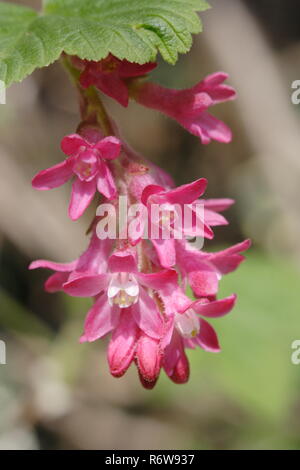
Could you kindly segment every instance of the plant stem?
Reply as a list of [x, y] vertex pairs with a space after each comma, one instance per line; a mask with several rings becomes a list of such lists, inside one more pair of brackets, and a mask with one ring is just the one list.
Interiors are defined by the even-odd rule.
[[82, 120], [86, 123], [99, 126], [105, 136], [112, 135], [114, 134], [113, 126], [109, 117], [96, 89], [92, 87], [85, 89], [80, 85], [80, 71], [75, 68], [72, 64], [69, 57], [64, 53], [61, 58], [62, 62], [79, 94], [80, 100], [80, 108]]

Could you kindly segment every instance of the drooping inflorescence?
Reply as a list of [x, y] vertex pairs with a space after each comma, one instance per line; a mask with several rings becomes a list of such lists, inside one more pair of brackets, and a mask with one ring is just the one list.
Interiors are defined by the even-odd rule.
[[[120, 137], [116, 125], [108, 116], [100, 100], [98, 90], [104, 93], [126, 107], [130, 98], [147, 107], [155, 109], [171, 117], [206, 144], [213, 140], [228, 143], [231, 139], [231, 130], [207, 111], [210, 107], [220, 102], [234, 99], [235, 91], [223, 82], [228, 78], [225, 73], [214, 73], [190, 89], [182, 90], [168, 89], [145, 80], [145, 76], [156, 67], [155, 63], [139, 65], [110, 56], [97, 63], [66, 56], [64, 60], [79, 90], [82, 119], [76, 133], [63, 138], [61, 148], [67, 158], [57, 165], [39, 173], [33, 178], [33, 186], [42, 191], [60, 186], [73, 178], [69, 215], [74, 220], [79, 218], [97, 195], [102, 198], [91, 227], [91, 236], [88, 248], [76, 261], [64, 264], [41, 260], [32, 263], [29, 269], [48, 268], [55, 272], [46, 280], [45, 289], [49, 292], [63, 291], [72, 296], [91, 297], [93, 304], [86, 318], [80, 342], [90, 342], [111, 334], [108, 350], [108, 362], [112, 376], [121, 377], [133, 361], [136, 365], [142, 385], [146, 388], [153, 388], [162, 368], [175, 383], [185, 383], [189, 377], [189, 365], [185, 349], [198, 347], [211, 352], [218, 352], [220, 348], [217, 335], [208, 320], [231, 312], [236, 300], [235, 294], [223, 299], [217, 299], [219, 281], [223, 275], [235, 270], [244, 259], [243, 252], [249, 248], [249, 239], [223, 251], [211, 253], [203, 251], [201, 241], [213, 238], [213, 227], [228, 224], [222, 213], [234, 202], [229, 199], [203, 199], [207, 184], [206, 179], [201, 178], [189, 184], [176, 187], [171, 177], [161, 169], [132, 150]], [[188, 284], [193, 292], [194, 300], [186, 295]]]

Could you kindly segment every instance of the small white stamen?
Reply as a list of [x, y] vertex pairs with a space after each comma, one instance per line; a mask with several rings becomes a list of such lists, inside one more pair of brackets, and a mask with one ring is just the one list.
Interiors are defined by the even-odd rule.
[[121, 308], [126, 308], [134, 304], [138, 301], [139, 291], [139, 286], [134, 276], [130, 273], [120, 272], [122, 273], [113, 273], [108, 289], [107, 293], [110, 306], [117, 305]]
[[199, 334], [200, 328], [200, 324], [199, 319], [196, 313], [191, 309], [189, 309], [184, 313], [182, 314], [176, 313], [175, 318], [175, 323], [177, 330], [180, 334], [182, 336], [185, 338], [193, 338]]

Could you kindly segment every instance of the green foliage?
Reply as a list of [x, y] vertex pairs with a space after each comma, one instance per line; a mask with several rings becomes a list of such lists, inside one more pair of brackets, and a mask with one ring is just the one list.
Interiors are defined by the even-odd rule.
[[255, 254], [252, 250], [249, 254], [247, 261], [233, 274], [224, 277], [221, 283], [220, 297], [235, 291], [238, 295], [238, 300], [236, 308], [227, 318], [220, 319], [220, 330], [223, 353], [219, 355], [222, 378], [225, 387], [228, 392], [236, 395], [248, 406], [256, 407], [261, 412], [274, 416], [282, 415], [286, 410], [286, 406], [291, 406], [296, 396], [295, 392], [299, 379], [299, 368], [291, 363], [292, 342], [300, 337], [299, 320], [299, 272], [290, 265], [278, 260]]
[[0, 78], [7, 86], [16, 81], [20, 81], [39, 67], [46, 66], [58, 59], [63, 51], [71, 55], [77, 55], [83, 59], [99, 61], [111, 53], [119, 58], [142, 64], [155, 60], [158, 50], [166, 61], [172, 64], [176, 62], [179, 53], [185, 53], [190, 49], [192, 42], [191, 34], [198, 33], [203, 29], [196, 11], [208, 10], [209, 6], [205, 0], [163, 0], [126, 0], [45, 0], [42, 16], [32, 9], [3, 2], [0, 2]]
[[45, 323], [20, 304], [20, 303], [11, 297], [4, 289], [0, 288], [1, 317], [0, 320], [0, 328], [5, 327], [10, 333], [14, 333], [26, 336], [34, 336], [41, 337], [48, 340], [52, 339], [52, 333]]
[[[198, 349], [189, 353], [191, 364], [191, 379], [182, 391], [182, 395], [193, 401], [198, 400], [201, 395], [223, 394], [239, 405], [250, 414], [255, 413], [262, 419], [278, 419], [284, 415], [292, 405], [299, 393], [300, 375], [300, 366], [293, 365], [291, 361], [292, 350], [291, 345], [295, 339], [300, 339], [299, 314], [299, 273], [290, 266], [281, 261], [256, 253], [251, 250], [247, 259], [235, 273], [223, 277], [221, 283], [220, 298], [227, 296], [234, 292], [238, 294], [238, 302], [232, 313], [225, 317], [210, 321], [217, 330], [222, 348], [221, 353], [215, 355]], [[160, 394], [169, 401], [173, 395], [178, 397], [178, 391], [164, 376], [154, 391], [151, 399], [155, 400], [156, 394]]]

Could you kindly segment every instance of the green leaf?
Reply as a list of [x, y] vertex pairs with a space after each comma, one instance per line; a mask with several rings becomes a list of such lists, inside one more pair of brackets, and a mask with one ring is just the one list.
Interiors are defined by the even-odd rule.
[[49, 16], [49, 17], [38, 16], [37, 12], [28, 8], [11, 5], [1, 2], [0, 5], [0, 78], [8, 86], [13, 82], [22, 80], [36, 68], [48, 65], [59, 57], [63, 49], [63, 44], [60, 36], [63, 25], [62, 21]]
[[58, 59], [62, 52], [85, 59], [99, 61], [111, 53], [119, 58], [142, 64], [154, 60], [159, 52], [166, 61], [172, 64], [176, 62], [179, 53], [186, 53], [192, 45], [192, 34], [199, 33], [202, 29], [201, 22], [196, 12], [208, 9], [210, 5], [204, 0], [126, 0], [45, 0], [44, 5], [44, 13], [40, 15], [32, 9], [3, 2], [0, 2], [0, 78], [7, 86], [16, 81], [20, 81], [36, 68], [46, 66]]

